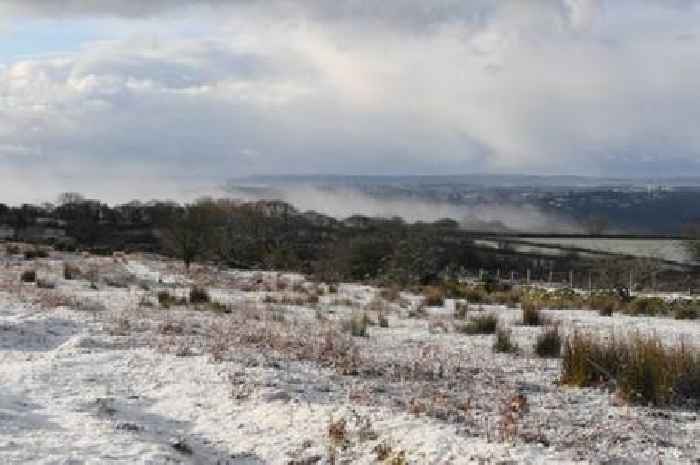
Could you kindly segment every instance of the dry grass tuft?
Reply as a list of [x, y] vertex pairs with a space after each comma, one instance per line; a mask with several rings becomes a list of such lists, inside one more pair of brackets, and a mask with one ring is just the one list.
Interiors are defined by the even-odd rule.
[[545, 320], [542, 314], [541, 309], [541, 305], [531, 300], [528, 300], [522, 303], [522, 321], [523, 325], [530, 326], [540, 326], [544, 324]]
[[20, 278], [21, 282], [26, 283], [35, 283], [37, 278], [37, 275], [35, 270], [26, 270], [21, 273]]
[[435, 286], [429, 286], [423, 289], [424, 304], [428, 306], [443, 306], [445, 299], [445, 293], [443, 289], [439, 287]]
[[493, 352], [504, 353], [516, 353], [518, 350], [518, 346], [513, 342], [511, 338], [512, 334], [510, 330], [506, 328], [501, 326], [496, 329], [496, 340], [493, 347]]
[[606, 383], [616, 386], [619, 393], [625, 400], [635, 403], [648, 403], [658, 406], [688, 402], [696, 405], [700, 404], [700, 354], [683, 344], [672, 347], [665, 347], [657, 337], [644, 337], [638, 334], [630, 338], [604, 340], [575, 332], [566, 342], [564, 348], [561, 379], [564, 384], [580, 386], [593, 386]]
[[459, 332], [470, 335], [475, 335], [494, 334], [498, 326], [498, 318], [494, 315], [488, 314], [479, 316], [472, 317], [462, 325], [457, 326]]
[[539, 357], [546, 358], [557, 358], [561, 355], [562, 339], [560, 333], [558, 324], [549, 324], [537, 338], [535, 345], [535, 352]]
[[190, 304], [195, 305], [202, 304], [206, 304], [210, 303], [211, 299], [209, 294], [207, 290], [197, 286], [195, 286], [190, 289], [189, 296], [189, 300]]

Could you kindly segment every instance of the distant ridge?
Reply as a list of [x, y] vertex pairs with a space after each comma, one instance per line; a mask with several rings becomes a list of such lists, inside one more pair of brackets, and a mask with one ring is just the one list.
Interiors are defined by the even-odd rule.
[[306, 175], [254, 175], [232, 179], [228, 182], [233, 185], [260, 184], [285, 185], [296, 184], [350, 186], [357, 185], [431, 185], [442, 184], [471, 185], [485, 187], [628, 187], [634, 186], [643, 187], [653, 185], [676, 187], [686, 186], [691, 187], [700, 186], [700, 176], [674, 177], [603, 177], [568, 175], [465, 174], [455, 175], [354, 175], [332, 174], [310, 174]]

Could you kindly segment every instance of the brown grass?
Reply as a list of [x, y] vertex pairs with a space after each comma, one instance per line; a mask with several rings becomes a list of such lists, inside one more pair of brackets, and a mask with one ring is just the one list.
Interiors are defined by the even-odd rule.
[[638, 334], [627, 338], [604, 340], [580, 333], [576, 333], [566, 341], [564, 347], [561, 382], [565, 384], [580, 386], [592, 386], [604, 383], [612, 383], [625, 400], [635, 403], [649, 403], [659, 406], [685, 402], [700, 403], [700, 354], [686, 345], [664, 346], [657, 337], [644, 337]]

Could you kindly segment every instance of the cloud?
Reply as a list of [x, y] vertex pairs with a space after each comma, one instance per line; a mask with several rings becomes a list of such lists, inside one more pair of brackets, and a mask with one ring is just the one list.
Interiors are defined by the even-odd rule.
[[[667, 174], [687, 173], [700, 160], [700, 137], [695, 126], [700, 117], [700, 90], [695, 83], [700, 71], [695, 40], [678, 40], [698, 34], [698, 2], [575, 0], [492, 1], [394, 0], [378, 3], [346, 0], [203, 2], [180, 1], [63, 1], [0, 1], [0, 13], [33, 17], [51, 15], [149, 17], [136, 34], [125, 39], [106, 39], [82, 44], [76, 51], [8, 63], [0, 71], [0, 170], [21, 173], [27, 181], [35, 171], [54, 185], [80, 190], [65, 180], [102, 179], [106, 190], [129, 178], [222, 181], [226, 178], [255, 173], [449, 173], [478, 171], [605, 174], [658, 174], [661, 165]], [[165, 33], [171, 24], [165, 15], [181, 15], [178, 21], [197, 25], [195, 32]], [[25, 182], [28, 197], [34, 183]]]

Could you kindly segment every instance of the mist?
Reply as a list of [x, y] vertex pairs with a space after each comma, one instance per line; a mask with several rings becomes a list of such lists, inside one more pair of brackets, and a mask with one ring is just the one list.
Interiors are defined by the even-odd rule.
[[574, 222], [565, 218], [545, 212], [533, 205], [502, 205], [486, 204], [475, 206], [458, 205], [446, 202], [436, 202], [418, 199], [398, 198], [378, 198], [352, 188], [325, 188], [306, 185], [304, 186], [282, 186], [250, 188], [232, 186], [228, 190], [231, 196], [245, 200], [283, 200], [301, 211], [312, 210], [339, 219], [344, 219], [354, 215], [363, 215], [371, 217], [399, 217], [408, 222], [431, 222], [447, 218], [453, 219], [466, 229], [497, 230], [507, 229], [523, 232], [547, 232], [570, 233], [580, 232], [580, 227]]

